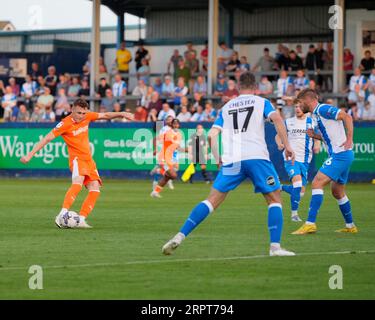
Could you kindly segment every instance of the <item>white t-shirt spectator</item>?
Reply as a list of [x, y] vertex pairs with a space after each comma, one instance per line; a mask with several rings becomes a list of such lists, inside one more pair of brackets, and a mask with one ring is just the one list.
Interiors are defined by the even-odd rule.
[[288, 86], [293, 84], [292, 78], [290, 77], [286, 77], [288, 78], [279, 78], [277, 81], [277, 96], [280, 97], [284, 96], [287, 94]]
[[169, 109], [168, 113], [163, 110], [160, 111], [158, 116], [158, 120], [161, 121], [165, 121], [168, 116], [172, 116], [174, 119], [176, 116], [175, 111], [173, 109]]
[[28, 96], [34, 96], [32, 95], [36, 94], [37, 89], [37, 85], [35, 81], [33, 81], [29, 83], [27, 82], [23, 83], [21, 90], [21, 94]]
[[182, 113], [182, 112], [178, 114], [177, 119], [181, 122], [186, 122], [190, 121], [190, 120], [192, 116], [190, 112]]
[[365, 106], [363, 110], [361, 119], [364, 120], [375, 120], [375, 94], [371, 94], [368, 98], [368, 105]]
[[118, 82], [114, 82], [112, 88], [113, 94], [116, 98], [117, 97], [123, 96], [123, 90], [128, 88], [127, 87], [125, 81], [122, 81]]

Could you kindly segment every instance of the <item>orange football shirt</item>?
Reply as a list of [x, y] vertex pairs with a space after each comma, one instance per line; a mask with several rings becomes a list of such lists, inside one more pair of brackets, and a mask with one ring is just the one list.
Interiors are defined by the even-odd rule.
[[177, 132], [173, 130], [168, 130], [165, 134], [164, 132], [163, 147], [161, 153], [161, 154], [168, 165], [172, 163], [173, 159], [173, 154], [175, 150], [179, 147], [182, 139], [181, 133], [178, 130]]
[[56, 126], [52, 131], [55, 137], [62, 136], [68, 148], [69, 157], [72, 161], [75, 157], [82, 160], [88, 160], [92, 159], [89, 142], [88, 130], [90, 122], [97, 120], [99, 116], [99, 114], [95, 112], [88, 112], [83, 120], [79, 123], [75, 122], [71, 115], [65, 118], [59, 123]]

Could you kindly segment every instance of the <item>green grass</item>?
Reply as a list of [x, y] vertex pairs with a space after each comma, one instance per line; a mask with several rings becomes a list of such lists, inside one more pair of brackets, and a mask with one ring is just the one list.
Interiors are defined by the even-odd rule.
[[[268, 250], [267, 211], [262, 196], [254, 194], [251, 186], [244, 184], [230, 194], [224, 204], [188, 238], [172, 257], [161, 256], [161, 246], [177, 231], [195, 204], [204, 199], [209, 190], [207, 185], [200, 183], [192, 185], [177, 183], [175, 191], [165, 190], [163, 199], [151, 199], [149, 195], [151, 182], [107, 180], [95, 209], [88, 221], [95, 227], [89, 230], [59, 230], [54, 225], [54, 219], [69, 184], [69, 180], [14, 180], [2, 179], [0, 186], [0, 299], [375, 299], [375, 278], [373, 274], [375, 262], [375, 216], [374, 185], [354, 184], [348, 186], [348, 194], [352, 202], [355, 220], [360, 230], [359, 234], [339, 234], [332, 232], [344, 225], [336, 203], [327, 191], [318, 220], [318, 233], [310, 236], [294, 236], [289, 234], [300, 225], [289, 221], [289, 199], [284, 195], [284, 217], [283, 246], [298, 253], [308, 254], [294, 257], [266, 257]], [[32, 265], [43, 266], [43, 290], [29, 290], [28, 285], [29, 277], [28, 268]], [[328, 270], [331, 265], [340, 265], [343, 270], [343, 290], [330, 290], [328, 286], [329, 275]], [[309, 189], [302, 201], [300, 212], [305, 219], [311, 193]], [[82, 192], [73, 209], [78, 211], [86, 192]], [[368, 253], [344, 254], [332, 254], [345, 251], [371, 251]]]

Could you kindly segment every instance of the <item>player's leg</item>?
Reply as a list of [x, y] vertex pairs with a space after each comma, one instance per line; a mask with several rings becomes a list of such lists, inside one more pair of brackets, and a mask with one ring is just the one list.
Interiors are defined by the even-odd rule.
[[201, 169], [201, 173], [206, 183], [210, 183], [211, 181], [211, 179], [208, 172], [206, 170], [207, 166], [206, 168], [206, 164], [202, 164], [204, 163], [200, 164]]
[[177, 178], [177, 173], [174, 169], [174, 167], [175, 166], [171, 165], [169, 167], [168, 165], [168, 170], [165, 171], [164, 174], [155, 187], [151, 194], [151, 197], [157, 198], [161, 198], [160, 194], [162, 191], [164, 187], [168, 182], [168, 181], [173, 180]]
[[331, 178], [319, 170], [314, 178], [312, 184], [312, 196], [310, 201], [310, 205], [307, 219], [304, 225], [300, 228], [291, 234], [303, 235], [304, 234], [315, 233], [317, 231], [316, 224], [315, 224], [319, 210], [323, 202], [324, 186], [331, 182]]
[[346, 225], [345, 228], [336, 231], [339, 232], [355, 233], [359, 232], [353, 221], [351, 206], [350, 201], [346, 194], [345, 189], [345, 185], [333, 181], [331, 184], [331, 190], [332, 194], [337, 201], [341, 212], [345, 221]]
[[236, 188], [246, 177], [242, 167], [239, 163], [237, 164], [221, 168], [209, 195], [206, 200], [203, 201], [196, 205], [178, 233], [162, 247], [162, 251], [164, 254], [169, 255], [178, 247], [188, 234], [189, 234], [215, 209], [223, 202], [228, 192]]
[[91, 181], [86, 184], [87, 190], [88, 188], [88, 194], [85, 199], [82, 205], [79, 213], [80, 215], [80, 222], [78, 226], [80, 228], [92, 228], [87, 224], [86, 219], [90, 213], [91, 213], [95, 206], [97, 200], [100, 195], [100, 182], [97, 180], [93, 181]]
[[245, 165], [247, 174], [251, 179], [255, 187], [255, 193], [262, 193], [268, 205], [268, 226], [270, 237], [270, 249], [269, 254], [272, 256], [290, 256], [295, 255], [294, 253], [281, 248], [280, 246], [283, 223], [282, 203], [281, 200], [280, 184], [277, 173], [271, 161], [263, 160], [245, 160]]
[[150, 175], [153, 176], [153, 181], [152, 188], [153, 190], [156, 186], [161, 177], [160, 170], [160, 165], [157, 165], [150, 171]]
[[213, 188], [210, 193], [206, 200], [203, 201], [196, 205], [183, 225], [178, 233], [170, 240], [163, 246], [162, 251], [165, 255], [170, 255], [193, 230], [201, 223], [205, 220], [207, 216], [217, 208], [224, 200], [228, 192], [221, 192]]
[[179, 165], [178, 163], [174, 163], [173, 166], [173, 168], [175, 172], [175, 178], [171, 179], [168, 180], [167, 184], [169, 188], [169, 189], [174, 190], [174, 187], [173, 180], [177, 179], [177, 173], [179, 169]]

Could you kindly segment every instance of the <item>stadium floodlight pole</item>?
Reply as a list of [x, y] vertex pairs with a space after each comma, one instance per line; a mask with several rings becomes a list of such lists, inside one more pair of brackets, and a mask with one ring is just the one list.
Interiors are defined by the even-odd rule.
[[333, 71], [333, 92], [337, 93], [341, 92], [344, 86], [344, 77], [343, 60], [344, 38], [344, 31], [343, 29], [345, 24], [343, 20], [345, 16], [344, 11], [345, 13], [345, 0], [335, 0], [335, 8], [336, 6], [335, 12], [337, 16], [337, 20], [334, 26], [334, 48]]
[[[101, 0], [92, 0], [93, 5], [92, 12], [92, 25], [91, 32], [90, 63], [90, 96], [95, 96], [95, 89], [98, 82], [99, 72], [99, 66], [100, 44], [100, 10]], [[90, 100], [90, 109], [94, 111], [95, 102]]]
[[219, 0], [209, 0], [209, 9], [208, 32], [208, 77], [207, 81], [208, 87], [208, 94], [211, 95], [213, 94], [213, 87], [216, 80], [217, 72], [217, 57], [216, 57], [218, 42], [218, 34], [219, 12]]

